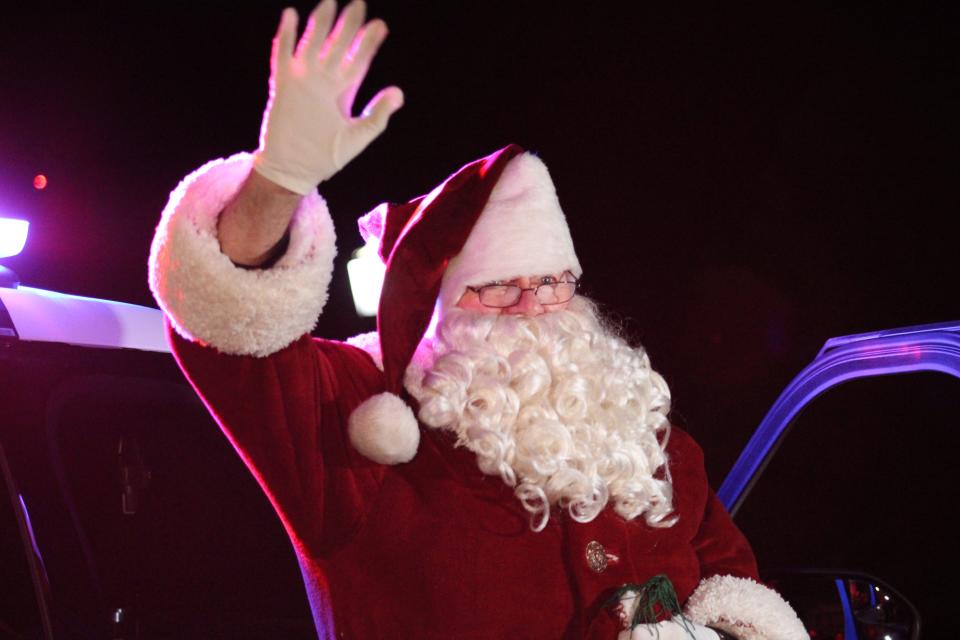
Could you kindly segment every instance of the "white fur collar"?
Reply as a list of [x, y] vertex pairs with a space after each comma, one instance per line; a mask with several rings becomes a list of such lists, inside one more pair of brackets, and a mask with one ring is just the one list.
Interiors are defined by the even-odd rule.
[[[406, 370], [404, 380], [404, 386], [409, 393], [415, 397], [419, 397], [424, 373], [432, 367], [434, 362], [433, 338], [425, 337], [418, 346], [411, 361]], [[346, 342], [351, 345], [361, 349], [370, 355], [376, 365], [382, 372], [383, 368], [382, 353], [378, 332], [374, 331], [350, 337]]]

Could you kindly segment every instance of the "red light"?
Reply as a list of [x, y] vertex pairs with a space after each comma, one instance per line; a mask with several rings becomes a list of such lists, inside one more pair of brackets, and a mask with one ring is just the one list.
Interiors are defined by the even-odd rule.
[[34, 188], [38, 190], [42, 190], [46, 188], [48, 181], [46, 176], [42, 174], [37, 174], [33, 180], [33, 184]]

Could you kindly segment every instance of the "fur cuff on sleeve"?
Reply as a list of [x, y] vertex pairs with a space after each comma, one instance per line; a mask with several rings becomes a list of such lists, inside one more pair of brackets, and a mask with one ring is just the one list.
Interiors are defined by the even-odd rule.
[[270, 269], [249, 270], [236, 267], [220, 250], [216, 232], [218, 215], [236, 193], [252, 168], [252, 155], [244, 153], [210, 162], [184, 179], [172, 193], [154, 236], [149, 261], [149, 285], [159, 305], [170, 318], [174, 328], [183, 337], [210, 345], [227, 354], [265, 356], [281, 349], [314, 328], [326, 299], [336, 253], [334, 228], [325, 202], [316, 191], [306, 195], [291, 222], [288, 252]]
[[788, 603], [775, 591], [750, 579], [730, 576], [714, 576], [702, 581], [687, 601], [685, 614], [697, 624], [714, 627], [730, 633], [741, 640], [810, 640], [803, 624]]

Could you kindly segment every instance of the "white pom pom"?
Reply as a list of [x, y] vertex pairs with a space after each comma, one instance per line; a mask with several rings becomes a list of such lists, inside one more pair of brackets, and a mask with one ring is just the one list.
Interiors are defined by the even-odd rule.
[[418, 422], [410, 406], [395, 394], [385, 392], [370, 397], [358, 406], [350, 415], [348, 425], [349, 436], [353, 445], [361, 454], [378, 463], [391, 465], [410, 461], [417, 452], [420, 434]]

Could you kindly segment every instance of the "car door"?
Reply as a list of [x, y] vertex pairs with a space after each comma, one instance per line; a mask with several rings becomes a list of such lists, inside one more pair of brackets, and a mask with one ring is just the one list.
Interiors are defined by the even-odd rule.
[[[952, 522], [960, 496], [954, 476], [957, 429], [960, 425], [960, 323], [943, 323], [836, 338], [828, 341], [814, 360], [788, 385], [753, 436], [718, 492], [753, 544], [762, 568], [783, 582], [789, 600], [791, 587], [817, 589], [831, 597], [852, 616], [840, 623], [844, 638], [874, 637], [880, 614], [903, 622], [914, 604], [928, 632], [951, 628], [952, 580], [958, 571]], [[812, 598], [804, 619], [810, 629], [823, 623], [823, 599]], [[877, 637], [912, 637], [886, 630]], [[807, 600], [810, 594], [794, 592], [794, 599]]]
[[267, 500], [183, 376], [162, 340], [162, 318], [158, 310], [25, 289], [0, 289], [0, 377], [0, 455], [4, 491], [0, 499], [0, 637], [85, 638], [310, 638], [315, 632], [292, 547]]

